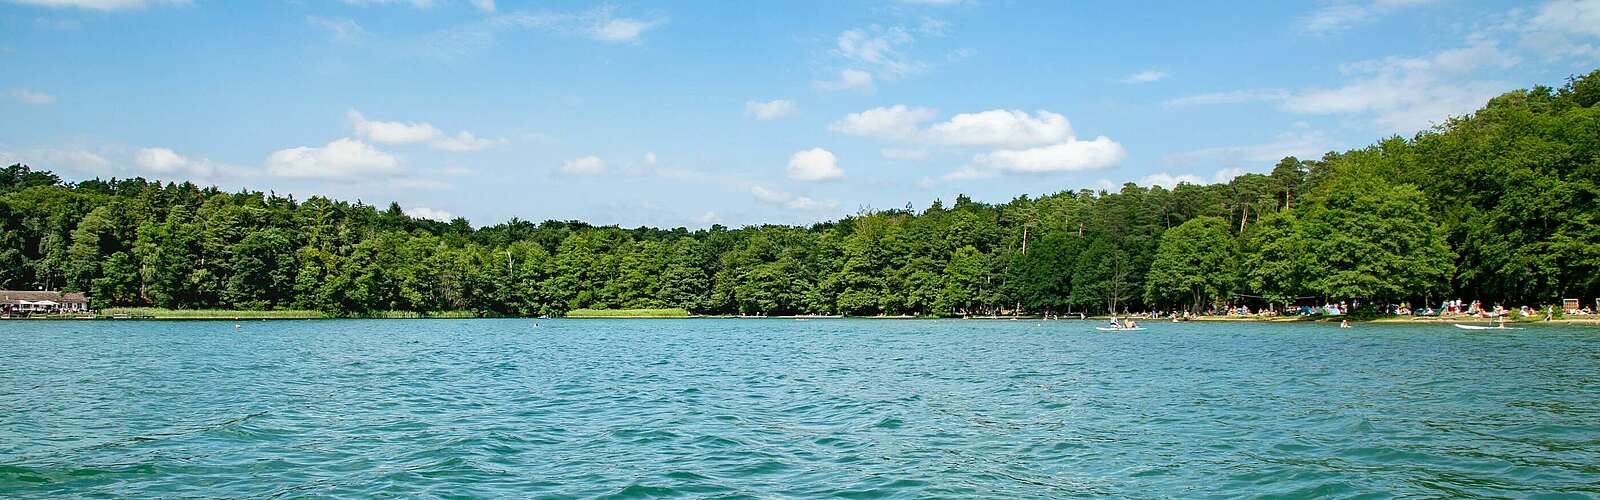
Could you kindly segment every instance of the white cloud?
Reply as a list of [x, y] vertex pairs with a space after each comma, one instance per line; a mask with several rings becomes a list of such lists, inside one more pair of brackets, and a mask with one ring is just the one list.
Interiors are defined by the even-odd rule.
[[351, 109], [347, 113], [347, 117], [358, 135], [364, 136], [376, 142], [395, 144], [413, 143], [431, 141], [443, 135], [441, 131], [429, 123], [421, 122], [376, 121], [367, 119], [359, 111]]
[[647, 152], [644, 157], [644, 161], [646, 165], [651, 166], [655, 165], [658, 160], [657, 155], [653, 152]]
[[783, 99], [768, 101], [747, 101], [745, 104], [745, 115], [760, 120], [773, 120], [785, 117], [791, 115], [797, 108], [796, 104], [791, 101]]
[[[1104, 136], [1086, 141], [1078, 140], [1070, 123], [1063, 115], [1043, 110], [1031, 114], [1025, 111], [1000, 109], [954, 115], [949, 120], [922, 126], [936, 114], [933, 109], [898, 105], [890, 107], [881, 107], [847, 115], [829, 126], [830, 131], [857, 136], [915, 144], [971, 148], [992, 147], [1001, 149], [975, 155], [970, 165], [942, 177], [947, 180], [993, 177], [1005, 173], [1038, 173], [1098, 169], [1116, 165], [1125, 158], [1126, 152], [1120, 144]], [[884, 149], [879, 152], [889, 159], [921, 159], [928, 155], [921, 148], [912, 150]]]
[[444, 168], [441, 173], [448, 176], [464, 176], [474, 174], [473, 170], [469, 168], [456, 165], [452, 165]]
[[210, 160], [192, 160], [170, 149], [158, 148], [144, 148], [137, 151], [134, 156], [135, 165], [145, 170], [162, 174], [182, 173], [201, 178], [209, 177], [217, 170]]
[[1126, 157], [1126, 151], [1120, 144], [1104, 136], [1100, 136], [1085, 142], [1071, 137], [1063, 142], [1034, 148], [1016, 150], [1004, 149], [974, 156], [974, 164], [1003, 172], [1026, 173], [1040, 173], [1091, 170], [1115, 166]]
[[1147, 186], [1161, 186], [1171, 189], [1180, 184], [1186, 184], [1203, 185], [1208, 183], [1227, 183], [1234, 178], [1247, 173], [1244, 168], [1223, 168], [1214, 173], [1209, 180], [1193, 174], [1175, 174], [1164, 172], [1150, 174], [1142, 177], [1136, 184]]
[[1182, 174], [1178, 175], [1162, 172], [1144, 176], [1137, 183], [1146, 186], [1161, 186], [1171, 189], [1182, 183], [1201, 185], [1206, 183], [1204, 179], [1191, 174]]
[[12, 3], [35, 6], [58, 8], [78, 8], [88, 10], [108, 11], [141, 8], [151, 4], [170, 4], [179, 5], [191, 3], [187, 0], [157, 0], [153, 1], [141, 0], [6, 0]]
[[614, 18], [600, 21], [589, 30], [591, 37], [597, 40], [611, 42], [636, 42], [643, 33], [657, 24], [656, 22], [625, 18]]
[[479, 151], [503, 145], [508, 142], [503, 139], [495, 139], [479, 138], [466, 131], [462, 131], [453, 136], [439, 138], [430, 144], [433, 148], [453, 152], [464, 152]]
[[1326, 5], [1301, 19], [1300, 24], [1303, 29], [1313, 34], [1324, 35], [1346, 30], [1357, 24], [1368, 22], [1389, 13], [1402, 8], [1431, 3], [1436, 0], [1376, 0], [1366, 1], [1340, 0]]
[[903, 161], [911, 161], [927, 159], [930, 155], [928, 151], [920, 149], [910, 149], [884, 148], [879, 151], [881, 155], [884, 159]]
[[1478, 39], [1468, 46], [1441, 51], [1421, 58], [1391, 57], [1361, 61], [1340, 65], [1339, 70], [1350, 78], [1344, 85], [1330, 88], [1314, 88], [1291, 92], [1279, 89], [1247, 90], [1196, 95], [1166, 101], [1168, 107], [1260, 101], [1274, 101], [1278, 108], [1288, 112], [1320, 115], [1343, 114], [1368, 114], [1380, 126], [1391, 132], [1401, 133], [1421, 130], [1448, 117], [1472, 112], [1490, 98], [1511, 87], [1508, 83], [1473, 79], [1473, 75], [1484, 68], [1507, 69], [1521, 63], [1519, 58], [1502, 50], [1493, 41]]
[[1554, 0], [1542, 4], [1532, 18], [1527, 20], [1519, 29], [1522, 33], [1521, 43], [1553, 57], [1573, 57], [1592, 61], [1600, 59], [1600, 48], [1595, 45], [1595, 38], [1600, 36], [1600, 1], [1590, 0]]
[[1243, 175], [1247, 172], [1243, 167], [1230, 167], [1218, 170], [1213, 177], [1214, 182], [1221, 183], [1227, 183], [1238, 176]]
[[790, 193], [768, 189], [761, 186], [751, 186], [751, 193], [760, 202], [784, 207], [797, 210], [818, 210], [835, 208], [840, 204], [835, 200], [820, 201], [806, 196], [797, 196]]
[[299, 147], [280, 150], [270, 154], [265, 162], [266, 172], [271, 175], [288, 178], [338, 180], [361, 180], [398, 173], [398, 158], [361, 141], [342, 137], [321, 147]]
[[607, 172], [608, 168], [606, 162], [600, 158], [595, 156], [585, 156], [564, 162], [561, 168], [562, 171], [572, 175], [591, 176], [601, 175]]
[[794, 197], [790, 194], [771, 190], [760, 186], [752, 186], [751, 191], [758, 201], [771, 204], [778, 204], [785, 203]]
[[813, 148], [794, 153], [789, 161], [787, 169], [787, 176], [792, 179], [806, 181], [830, 180], [842, 178], [845, 172], [838, 167], [835, 155], [826, 149], [818, 148]]
[[723, 222], [723, 219], [720, 215], [713, 211], [707, 211], [701, 215], [693, 218], [692, 222], [697, 225], [704, 225], [706, 226]]
[[1074, 135], [1070, 124], [1063, 115], [1040, 110], [1035, 117], [1019, 110], [991, 110], [982, 112], [957, 114], [947, 121], [933, 125], [926, 131], [933, 141], [945, 144], [968, 146], [1017, 146], [1060, 142]]
[[1283, 109], [1296, 113], [1319, 114], [1370, 113], [1378, 124], [1396, 132], [1420, 130], [1449, 116], [1469, 113], [1510, 85], [1501, 82], [1473, 81], [1466, 76], [1483, 67], [1508, 68], [1518, 64], [1519, 58], [1501, 51], [1493, 42], [1480, 42], [1471, 46], [1438, 52], [1427, 58], [1401, 58], [1395, 57], [1357, 62], [1341, 66], [1341, 70], [1357, 77], [1341, 87], [1302, 91], [1288, 97], [1280, 104]]
[[1545, 29], [1552, 29], [1574, 34], [1600, 37], [1600, 3], [1593, 0], [1554, 0], [1540, 6], [1536, 15], [1531, 21], [1532, 25]]
[[352, 109], [347, 112], [347, 117], [357, 134], [379, 143], [396, 144], [407, 144], [425, 142], [435, 149], [456, 152], [465, 152], [478, 151], [504, 145], [509, 142], [503, 139], [480, 138], [467, 131], [461, 131], [454, 135], [448, 135], [428, 122], [406, 122], [369, 120], [360, 112]]
[[434, 209], [425, 207], [411, 207], [403, 210], [405, 214], [413, 218], [428, 219], [443, 222], [448, 222], [454, 219], [454, 215], [447, 211]]
[[46, 93], [20, 88], [9, 90], [8, 95], [21, 102], [36, 105], [44, 105], [56, 102], [56, 97]]
[[898, 48], [912, 43], [915, 39], [908, 31], [900, 27], [881, 28], [875, 25], [867, 29], [853, 29], [842, 32], [837, 38], [835, 44], [835, 52], [854, 63], [876, 69], [878, 77], [889, 80], [897, 79], [920, 69], [922, 64], [908, 60], [900, 53]]
[[[100, 175], [111, 173], [111, 163], [102, 156], [96, 153], [81, 149], [44, 149], [35, 151], [27, 155], [37, 162], [34, 166], [40, 166], [51, 169], [64, 167], [68, 169]], [[7, 164], [18, 162], [27, 162], [25, 159], [9, 160]]]
[[863, 137], [908, 142], [920, 142], [958, 146], [1022, 146], [1061, 142], [1074, 135], [1071, 126], [1065, 117], [1059, 114], [1041, 110], [1034, 115], [1018, 110], [992, 110], [954, 115], [948, 120], [924, 128], [920, 125], [934, 117], [935, 111], [929, 108], [896, 105], [891, 107], [881, 107], [850, 114], [829, 126], [830, 131]]
[[477, 21], [449, 28], [423, 36], [415, 50], [423, 54], [441, 58], [451, 58], [493, 46], [501, 34], [521, 30], [537, 30], [561, 35], [581, 37], [609, 43], [632, 43], [640, 41], [647, 32], [667, 23], [667, 18], [643, 19], [618, 16], [614, 6], [602, 6], [579, 12], [549, 12], [523, 11], [490, 15]]
[[881, 107], [847, 115], [841, 120], [829, 125], [829, 130], [850, 135], [888, 140], [909, 141], [917, 140], [921, 134], [920, 124], [934, 117], [935, 111], [930, 108], [896, 105], [891, 107]]
[[838, 78], [834, 80], [818, 81], [813, 82], [814, 88], [827, 91], [859, 90], [870, 90], [873, 86], [874, 78], [872, 74], [865, 71], [854, 69], [845, 69], [840, 71]]
[[1165, 163], [1176, 165], [1201, 163], [1206, 164], [1218, 164], [1231, 166], [1271, 164], [1286, 156], [1294, 156], [1302, 158], [1320, 158], [1323, 153], [1340, 148], [1341, 144], [1331, 141], [1323, 133], [1312, 131], [1285, 134], [1270, 142], [1258, 144], [1206, 148], [1170, 154], [1163, 157]]
[[495, 0], [470, 0], [470, 2], [474, 7], [483, 12], [490, 13], [496, 12], [497, 8]]
[[1280, 101], [1289, 97], [1289, 92], [1281, 89], [1253, 89], [1199, 94], [1172, 99], [1165, 102], [1166, 107], [1182, 107], [1196, 105], [1231, 104], [1250, 102]]
[[1158, 81], [1166, 78], [1170, 75], [1164, 71], [1147, 69], [1128, 76], [1120, 80], [1123, 83], [1145, 83]]
[[167, 148], [145, 148], [139, 150], [135, 156], [135, 163], [143, 168], [159, 172], [170, 172], [189, 162], [186, 158]]

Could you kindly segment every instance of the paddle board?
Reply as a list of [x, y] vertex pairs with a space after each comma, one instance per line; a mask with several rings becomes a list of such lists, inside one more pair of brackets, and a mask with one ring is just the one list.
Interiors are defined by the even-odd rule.
[[1491, 326], [1468, 325], [1457, 324], [1452, 325], [1458, 328], [1468, 330], [1519, 330], [1523, 328], [1517, 327]]

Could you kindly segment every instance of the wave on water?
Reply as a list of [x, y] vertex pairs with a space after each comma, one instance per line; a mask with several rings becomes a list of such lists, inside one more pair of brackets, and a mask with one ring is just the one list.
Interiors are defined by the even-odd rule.
[[0, 429], [0, 497], [334, 496], [833, 497], [1287, 496], [1291, 497], [1600, 495], [1600, 359], [1600, 337], [1583, 328], [1538, 328], [1489, 336], [1416, 325], [1377, 326], [1351, 331], [1300, 324], [1160, 324], [1139, 335], [1098, 335], [1080, 322], [702, 321], [556, 320], [533, 336], [521, 321], [277, 321], [252, 325], [250, 335], [217, 336], [203, 323], [24, 323], [0, 335]]

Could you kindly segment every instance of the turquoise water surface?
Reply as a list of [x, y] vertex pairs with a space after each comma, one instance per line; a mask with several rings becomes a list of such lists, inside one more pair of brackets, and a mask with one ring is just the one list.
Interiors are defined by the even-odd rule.
[[1561, 325], [1502, 332], [1467, 332], [1444, 325], [1361, 325], [1345, 331], [1328, 324], [1149, 324], [1146, 333], [1101, 333], [1083, 321], [691, 320], [539, 320], [417, 320], [355, 320], [242, 322], [153, 322], [12, 321], [0, 323], [0, 496], [386, 496], [1003, 497], [1124, 496], [1144, 497], [1325, 496], [1600, 496], [1600, 329]]

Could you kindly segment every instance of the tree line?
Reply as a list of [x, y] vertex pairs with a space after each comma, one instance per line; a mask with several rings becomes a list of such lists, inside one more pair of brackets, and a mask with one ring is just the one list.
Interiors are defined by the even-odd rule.
[[1542, 304], [1600, 295], [1600, 80], [1599, 70], [1556, 87], [1536, 87], [1502, 94], [1471, 115], [1451, 117], [1428, 131], [1314, 159], [1283, 158], [1266, 174], [1247, 174], [1213, 185], [1141, 186], [1129, 183], [1114, 191], [1069, 191], [989, 205], [963, 197], [916, 209], [874, 210], [805, 227], [770, 225], [702, 230], [602, 227], [575, 221], [512, 221], [475, 229], [463, 218], [445, 222], [409, 217], [395, 203], [383, 208], [316, 197], [307, 199], [137, 178], [64, 182], [53, 173], [15, 164], [0, 172], [0, 288], [87, 291], [96, 306], [152, 306], [170, 308], [313, 309], [346, 316], [385, 311], [470, 311], [483, 315], [557, 315], [576, 308], [681, 308], [707, 314], [982, 315], [1205, 309], [1231, 304], [1280, 305], [1309, 301], [1428, 302], [1461, 296], [1511, 304]]

